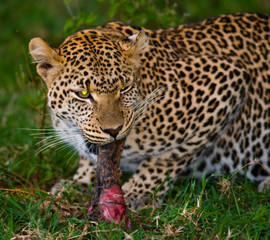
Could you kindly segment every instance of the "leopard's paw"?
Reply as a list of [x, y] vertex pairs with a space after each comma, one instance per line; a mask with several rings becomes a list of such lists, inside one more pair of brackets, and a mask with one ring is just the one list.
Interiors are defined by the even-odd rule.
[[266, 190], [264, 189], [269, 189], [270, 187], [270, 177], [268, 177], [262, 181], [261, 182], [258, 186], [258, 192], [263, 192]]
[[65, 179], [58, 181], [50, 190], [51, 193], [57, 197], [62, 197], [66, 194], [74, 196], [80, 196], [84, 194], [89, 191], [88, 184], [80, 183], [73, 180], [63, 180]]
[[61, 180], [56, 183], [51, 187], [50, 192], [51, 193], [56, 196], [62, 196], [62, 193], [67, 190], [68, 187], [72, 184], [73, 184], [73, 181], [69, 180], [61, 179], [63, 180]]
[[155, 207], [159, 207], [162, 203], [162, 199], [157, 199], [155, 198], [153, 193], [151, 193], [142, 187], [139, 187], [135, 184], [133, 179], [130, 179], [128, 182], [123, 185], [122, 189], [124, 193], [125, 200], [128, 206], [133, 210], [134, 210], [146, 207], [146, 208]]

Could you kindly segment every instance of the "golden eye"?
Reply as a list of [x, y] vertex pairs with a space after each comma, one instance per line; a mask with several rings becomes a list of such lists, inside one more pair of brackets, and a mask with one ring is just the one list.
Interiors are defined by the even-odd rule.
[[131, 86], [123, 86], [120, 90], [121, 93], [123, 93], [128, 91], [133, 87]]
[[80, 92], [76, 92], [76, 95], [80, 97], [81, 98], [89, 98], [90, 97], [90, 93], [87, 91], [78, 91]]

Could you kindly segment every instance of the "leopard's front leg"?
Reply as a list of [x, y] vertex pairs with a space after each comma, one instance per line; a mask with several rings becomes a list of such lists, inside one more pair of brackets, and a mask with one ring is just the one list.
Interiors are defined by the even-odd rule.
[[65, 190], [67, 186], [72, 185], [90, 185], [90, 184], [95, 182], [95, 179], [96, 165], [94, 162], [82, 155], [80, 155], [79, 160], [79, 166], [76, 172], [71, 180], [69, 180], [63, 179], [58, 182], [52, 187], [50, 192], [56, 195], [61, 195], [61, 193]]
[[[146, 205], [150, 205], [154, 204], [155, 207], [159, 207], [162, 203], [163, 199], [161, 198], [166, 195], [170, 187], [172, 187], [174, 183], [177, 178], [178, 173], [185, 168], [189, 161], [189, 157], [182, 158], [181, 161], [176, 159], [177, 149], [163, 154], [157, 157], [153, 157], [149, 160], [142, 161], [137, 170], [135, 174], [124, 184], [122, 188], [125, 194], [125, 199], [129, 205], [130, 209], [136, 209], [144, 207]], [[157, 198], [154, 200], [154, 193]]]

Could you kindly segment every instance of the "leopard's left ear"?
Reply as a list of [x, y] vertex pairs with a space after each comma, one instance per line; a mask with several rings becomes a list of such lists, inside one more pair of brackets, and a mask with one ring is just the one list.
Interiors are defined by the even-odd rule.
[[29, 51], [33, 58], [35, 63], [37, 63], [37, 70], [38, 74], [42, 77], [46, 84], [48, 88], [49, 88], [51, 84], [56, 77], [58, 75], [62, 68], [61, 60], [61, 56], [57, 53], [55, 49], [51, 47], [45, 42], [40, 38], [34, 38], [30, 41], [29, 46]]
[[131, 59], [132, 61], [132, 59], [135, 61], [133, 61], [136, 67], [139, 67], [136, 65], [139, 65], [139, 55], [145, 51], [147, 47], [149, 42], [149, 38], [146, 34], [144, 30], [141, 30], [141, 31], [129, 37], [125, 40], [119, 43], [122, 49]]

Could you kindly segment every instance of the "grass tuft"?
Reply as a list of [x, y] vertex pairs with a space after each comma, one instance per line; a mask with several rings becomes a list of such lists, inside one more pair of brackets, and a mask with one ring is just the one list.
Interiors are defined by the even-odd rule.
[[[270, 214], [269, 193], [257, 193], [256, 187], [253, 183], [237, 180], [232, 183], [223, 176], [223, 180], [203, 177], [201, 181], [178, 180], [176, 187], [171, 190], [162, 207], [153, 210], [151, 207], [140, 209], [136, 211], [129, 211], [133, 228], [127, 231], [111, 224], [87, 220], [86, 210], [91, 200], [87, 194], [83, 196], [83, 199], [74, 193], [72, 189], [68, 190], [70, 194], [64, 195], [60, 198], [55, 197], [42, 190], [37, 185], [34, 189], [30, 182], [17, 177], [11, 173], [1, 174], [1, 180], [10, 179], [4, 182], [5, 188], [0, 188], [0, 203], [3, 210], [0, 215], [0, 231], [5, 233], [5, 239], [128, 239], [177, 239], [181, 238], [198, 239], [227, 239], [231, 238], [250, 239], [267, 239], [270, 235], [269, 231], [270, 225]], [[16, 185], [24, 186], [14, 188]]]

